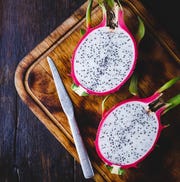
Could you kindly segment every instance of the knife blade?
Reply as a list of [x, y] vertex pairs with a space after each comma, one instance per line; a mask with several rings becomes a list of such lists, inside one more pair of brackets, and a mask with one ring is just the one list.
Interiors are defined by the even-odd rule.
[[86, 179], [91, 178], [95, 175], [94, 174], [92, 166], [86, 149], [81, 136], [80, 133], [75, 117], [73, 105], [65, 88], [57, 69], [53, 61], [50, 57], [47, 57], [47, 60], [50, 67], [55, 84], [55, 85], [58, 95], [62, 108], [67, 117], [71, 130], [75, 145], [79, 158], [81, 166], [84, 176]]

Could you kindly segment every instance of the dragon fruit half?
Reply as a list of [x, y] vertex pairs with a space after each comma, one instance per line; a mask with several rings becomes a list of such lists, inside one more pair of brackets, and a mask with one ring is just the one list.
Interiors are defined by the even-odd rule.
[[90, 25], [91, 21], [91, 12], [92, 0], [89, 0], [89, 5], [87, 9], [86, 17], [87, 23], [87, 30], [79, 42], [76, 48], [72, 57], [71, 75], [76, 86], [81, 87], [81, 91], [82, 90], [89, 94], [102, 95], [108, 94], [117, 91], [128, 79], [132, 74], [135, 67], [137, 56], [137, 43], [125, 24], [123, 17], [123, 11], [122, 7], [117, 4], [119, 3], [114, 3], [113, 8], [112, 6], [114, 19], [109, 23], [107, 23], [107, 11], [103, 3], [100, 4], [102, 8], [103, 12], [103, 19], [101, 23], [97, 26], [92, 29]]
[[124, 169], [137, 166], [137, 164], [147, 157], [153, 150], [162, 130], [165, 126], [162, 125], [160, 121], [160, 116], [180, 103], [180, 94], [171, 99], [166, 103], [161, 100], [162, 92], [178, 81], [180, 77], [178, 77], [173, 79], [168, 82], [157, 91], [150, 97], [146, 98], [139, 98], [135, 97], [131, 99], [123, 101], [115, 106], [103, 115], [103, 117], [98, 128], [95, 143], [96, 149], [99, 156], [108, 166], [115, 166], [115, 168]]

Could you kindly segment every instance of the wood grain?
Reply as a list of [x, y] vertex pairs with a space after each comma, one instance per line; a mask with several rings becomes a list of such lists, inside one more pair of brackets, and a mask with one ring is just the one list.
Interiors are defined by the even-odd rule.
[[[14, 85], [14, 74], [17, 66], [20, 61], [26, 55], [38, 44], [75, 11], [86, 0], [18, 0], [14, 1], [10, 0], [0, 0], [0, 181], [14, 182], [18, 181], [33, 182], [49, 181], [47, 182], [70, 182], [68, 181], [81, 182], [86, 181], [83, 176], [80, 166], [58, 141], [55, 138], [52, 134], [29, 109], [28, 105], [24, 104], [16, 92]], [[132, 182], [137, 182], [141, 181], [150, 182], [157, 182], [162, 181], [166, 182], [173, 181], [180, 181], [179, 176], [179, 155], [180, 151], [179, 146], [179, 110], [178, 108], [163, 116], [163, 121], [172, 125], [163, 133], [159, 142], [159, 146], [150, 158], [143, 164], [144, 168], [136, 169], [130, 173], [128, 179], [123, 181]], [[157, 28], [157, 32], [164, 27], [164, 31], [169, 32], [174, 40], [173, 44], [178, 50], [180, 45], [179, 26], [179, 0], [168, 2], [161, 0], [141, 0], [149, 12], [148, 16], [152, 22], [150, 14], [159, 21], [152, 25]], [[127, 86], [120, 91], [121, 99], [126, 99]], [[172, 93], [168, 92], [169, 97], [175, 94], [177, 87], [171, 89]], [[159, 77], [157, 87], [162, 83], [164, 79]], [[81, 16], [81, 12], [77, 12], [76, 15], [77, 18]], [[146, 92], [141, 91], [144, 95], [149, 94], [150, 90]], [[153, 60], [153, 65], [151, 69], [158, 64]], [[42, 48], [37, 50], [38, 54], [42, 52]], [[174, 58], [170, 55], [170, 61], [174, 61]], [[171, 37], [166, 39], [171, 42]], [[59, 36], [60, 32], [54, 32]], [[45, 46], [43, 50], [45, 51], [47, 47]], [[134, 1], [136, 5], [138, 1]], [[32, 55], [31, 59], [35, 59]], [[170, 73], [173, 71], [170, 68]]]
[[85, 0], [80, 0], [76, 1], [72, 0], [37, 0], [18, 0], [14, 1], [8, 0], [6, 1], [0, 0], [0, 181], [2, 182], [6, 181], [10, 182], [23, 181], [29, 182], [36, 181], [38, 182], [43, 181], [83, 181], [84, 178], [78, 163], [75, 162], [73, 158], [52, 135], [22, 101], [17, 94], [14, 84], [14, 74], [19, 61], [47, 36], [76, 10]]
[[[177, 171], [179, 166], [175, 159], [179, 156], [179, 150], [176, 146], [178, 139], [178, 133], [174, 132], [173, 128], [169, 129], [169, 136], [164, 132], [160, 140], [161, 148], [155, 150], [151, 156], [142, 163], [139, 169], [133, 169], [127, 170], [126, 176], [120, 177], [110, 174], [96, 154], [93, 141], [94, 141], [98, 125], [101, 118], [101, 111], [100, 106], [104, 97], [89, 96], [85, 98], [80, 97], [71, 91], [70, 87], [72, 83], [72, 79], [68, 75], [70, 72], [70, 62], [73, 51], [80, 38], [79, 30], [84, 27], [84, 18], [86, 3], [76, 12], [52, 33], [30, 53], [22, 60], [18, 66], [15, 77], [15, 82], [17, 90], [22, 99], [34, 113], [57, 139], [71, 154], [74, 158], [78, 160], [73, 141], [67, 120], [60, 106], [55, 88], [49, 68], [46, 59], [47, 55], [53, 58], [61, 75], [75, 107], [75, 111], [80, 129], [94, 167], [96, 170], [95, 181], [132, 181], [156, 179], [173, 181], [179, 177]], [[134, 33], [136, 32], [136, 23], [132, 23], [137, 15], [141, 17], [144, 21], [147, 29], [145, 37], [139, 47], [139, 57], [137, 66], [137, 70], [139, 74], [139, 85], [141, 96], [145, 97], [150, 95], [166, 81], [175, 76], [180, 75], [179, 64], [179, 53], [174, 43], [166, 33], [160, 29], [157, 30], [156, 23], [139, 1], [135, 3], [131, 1], [124, 1], [126, 20], [130, 30]], [[111, 96], [107, 103], [107, 109], [124, 99], [130, 97], [128, 90], [128, 83], [116, 93]], [[178, 110], [176, 110], [162, 118], [164, 123], [168, 122], [168, 119], [173, 120], [178, 120]], [[177, 84], [174, 88], [166, 93], [164, 99], [167, 99], [178, 92], [179, 85]], [[94, 25], [101, 21], [101, 12], [95, 8], [94, 13]], [[170, 148], [163, 144], [165, 140], [170, 140], [173, 136], [174, 138]], [[153, 166], [157, 166], [156, 170], [160, 173], [155, 176], [148, 172], [149, 170], [154, 171]], [[168, 172], [166, 167], [174, 167]], [[174, 125], [179, 128], [177, 121]], [[171, 157], [167, 156], [168, 152]], [[177, 155], [172, 156], [173, 153]]]

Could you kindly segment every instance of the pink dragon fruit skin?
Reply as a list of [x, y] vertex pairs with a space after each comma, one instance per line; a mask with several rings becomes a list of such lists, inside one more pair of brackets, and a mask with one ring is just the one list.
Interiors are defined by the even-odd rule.
[[[137, 165], [147, 157], [153, 150], [159, 138], [161, 132], [164, 127], [161, 123], [160, 120], [161, 113], [165, 110], [165, 107], [163, 107], [156, 111], [154, 117], [156, 119], [157, 125], [156, 134], [154, 137], [153, 143], [152, 144], [146, 152], [137, 160], [132, 163], [126, 164], [124, 164], [114, 163], [108, 160], [103, 154], [99, 148], [99, 140], [101, 133], [101, 129], [103, 125], [110, 113], [111, 113], [116, 109], [121, 106], [130, 103], [137, 102], [141, 103], [146, 106], [147, 106], [147, 110], [148, 109], [148, 105], [159, 98], [160, 97], [160, 93], [156, 93], [150, 97], [141, 99], [136, 97], [123, 101], [115, 106], [106, 113], [104, 115], [102, 119], [98, 128], [98, 129], [95, 142], [96, 150], [99, 156], [104, 162], [110, 166], [115, 165], [125, 169], [133, 167], [137, 167]], [[148, 110], [146, 111], [148, 112]]]
[[151, 96], [147, 98], [140, 98], [136, 96], [130, 99], [123, 101], [119, 103], [103, 114], [102, 120], [100, 122], [97, 132], [95, 141], [95, 145], [98, 156], [109, 166], [115, 166], [120, 168], [118, 169], [125, 169], [135, 167], [147, 157], [153, 150], [157, 142], [162, 131], [166, 126], [163, 126], [160, 119], [162, 114], [164, 114], [169, 110], [175, 107], [180, 104], [180, 94], [177, 95], [165, 103], [165, 102], [161, 100], [162, 92], [167, 89], [180, 80], [180, 76], [171, 80], [165, 84], [159, 89]]
[[[137, 47], [136, 42], [134, 38], [131, 34], [124, 22], [123, 15], [123, 10], [119, 8], [118, 11], [118, 26], [113, 30], [108, 27], [106, 23], [106, 13], [104, 13], [102, 22], [97, 26], [92, 29], [89, 25], [85, 34], [81, 39], [75, 49], [72, 59], [71, 74], [74, 82], [77, 86], [81, 86], [88, 94], [101, 95], [105, 95], [117, 91], [129, 78], [132, 74], [135, 68], [137, 56]], [[104, 69], [105, 60], [102, 60], [102, 66], [99, 66], [100, 62], [99, 58], [99, 54], [103, 53], [102, 47], [97, 56], [95, 51], [90, 51], [91, 55], [85, 54], [96, 45], [93, 43], [89, 50], [85, 49], [83, 50], [84, 61], [82, 58], [81, 48], [82, 50], [85, 45], [86, 47], [86, 41], [90, 41], [95, 42], [94, 38], [94, 34], [103, 32], [105, 36], [107, 34], [112, 34], [117, 37], [113, 41], [116, 41], [114, 44], [120, 46], [116, 49], [121, 50], [121, 42], [127, 40], [131, 43], [127, 43], [130, 48], [125, 52], [127, 50], [123, 50], [119, 53], [115, 54], [107, 58], [110, 60], [106, 60], [106, 63], [113, 66], [107, 66], [106, 71]], [[122, 33], [126, 40], [120, 38], [117, 40], [117, 38]], [[121, 61], [116, 61], [119, 59], [123, 59], [123, 56], [125, 57], [124, 63]], [[122, 45], [122, 49], [126, 49], [127, 47]], [[130, 54], [130, 58], [127, 57], [129, 50]], [[89, 60], [85, 60], [88, 56], [90, 57]], [[113, 62], [117, 64], [112, 65]], [[121, 54], [124, 51], [124, 55]], [[96, 57], [97, 59], [92, 60]], [[97, 45], [97, 50], [99, 48]], [[105, 54], [101, 56], [105, 56], [106, 52]], [[111, 69], [116, 71], [109, 70]]]

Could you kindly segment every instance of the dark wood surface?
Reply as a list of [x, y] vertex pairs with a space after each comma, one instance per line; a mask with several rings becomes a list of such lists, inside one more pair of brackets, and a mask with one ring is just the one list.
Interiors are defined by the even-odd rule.
[[[41, 123], [21, 100], [17, 94], [14, 85], [14, 72], [20, 60], [27, 54], [50, 33], [67, 18], [85, 1], [61, 0], [34, 0], [19, 0], [13, 1], [11, 0], [1, 1], [0, 2], [0, 181], [4, 182], [5, 181], [32, 181], [36, 182], [45, 181], [50, 181], [54, 182], [58, 181], [85, 181], [82, 174], [80, 166], [72, 157], [57, 141], [45, 127]], [[179, 33], [177, 24], [178, 22], [178, 11], [174, 11], [179, 7], [173, 3], [173, 8], [163, 7], [163, 1], [161, 1], [162, 7], [154, 1], [150, 2], [144, 0], [142, 1], [160, 21], [177, 43], [179, 46]]]

